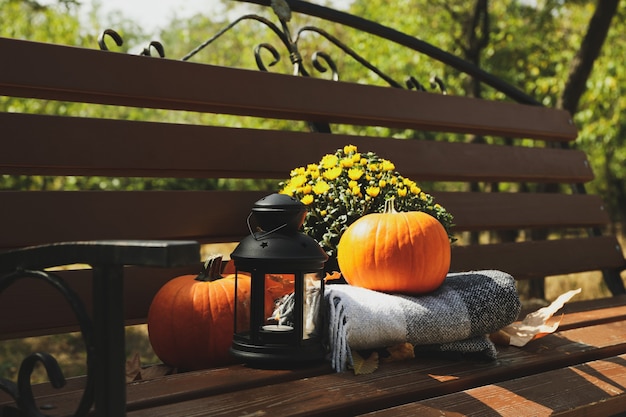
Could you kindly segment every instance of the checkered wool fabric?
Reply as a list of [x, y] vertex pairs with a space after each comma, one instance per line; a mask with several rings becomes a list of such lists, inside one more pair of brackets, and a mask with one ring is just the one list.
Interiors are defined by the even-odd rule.
[[495, 348], [486, 335], [512, 323], [518, 316], [521, 306], [513, 277], [501, 271], [486, 270], [449, 274], [439, 289], [426, 295], [416, 296], [393, 295], [348, 285], [329, 285], [326, 290], [327, 304], [329, 308], [329, 340], [331, 351], [331, 364], [337, 372], [342, 371], [352, 364], [351, 349], [360, 350], [383, 348], [406, 342], [413, 344], [418, 352], [422, 350], [435, 350], [445, 352], [474, 353], [480, 352], [495, 358]]

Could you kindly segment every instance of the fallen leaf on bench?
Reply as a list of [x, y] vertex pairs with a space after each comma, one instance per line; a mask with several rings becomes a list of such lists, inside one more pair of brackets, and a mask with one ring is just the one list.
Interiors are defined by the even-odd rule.
[[154, 365], [142, 368], [140, 376], [140, 380], [147, 380], [156, 378], [177, 373], [177, 368], [172, 367], [164, 364], [157, 364], [159, 365]]
[[379, 350], [369, 351], [361, 351], [361, 352], [352, 350], [353, 366], [354, 373], [355, 375], [372, 373], [378, 369], [379, 363], [386, 363], [411, 359], [415, 358], [414, 347], [412, 344], [407, 342], [399, 344]]
[[135, 353], [131, 359], [126, 362], [126, 382], [131, 382], [136, 380], [141, 379], [141, 364], [140, 357], [139, 353]]
[[326, 275], [324, 279], [326, 282], [336, 280], [338, 280], [343, 277], [342, 276], [340, 272], [336, 271], [333, 271], [329, 273], [326, 273]]
[[415, 358], [414, 347], [411, 343], [406, 342], [406, 343], [399, 344], [388, 348], [386, 350], [389, 354], [389, 356], [384, 357], [380, 360], [383, 362], [390, 362], [406, 360]]
[[524, 346], [529, 342], [555, 332], [560, 324], [560, 319], [550, 324], [548, 322], [558, 310], [574, 296], [580, 293], [582, 289], [578, 289], [569, 291], [561, 295], [548, 306], [527, 315], [521, 322], [517, 322], [505, 327], [499, 331], [490, 335], [490, 338], [494, 343], [502, 345], [510, 345], [520, 347]]
[[127, 383], [135, 381], [152, 379], [155, 378], [176, 373], [176, 368], [163, 364], [148, 366], [142, 369], [141, 362], [139, 353], [135, 353], [131, 359], [126, 362], [126, 381]]
[[366, 358], [362, 357], [358, 352], [353, 350], [352, 354], [354, 375], [370, 374], [374, 372], [378, 368], [379, 362], [379, 357], [378, 352], [374, 351]]

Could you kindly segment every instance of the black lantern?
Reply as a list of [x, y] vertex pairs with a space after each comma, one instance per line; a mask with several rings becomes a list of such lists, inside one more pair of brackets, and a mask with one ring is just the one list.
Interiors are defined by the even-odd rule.
[[[249, 365], [263, 367], [294, 367], [320, 360], [325, 356], [323, 316], [324, 302], [324, 264], [328, 256], [314, 239], [300, 232], [306, 213], [305, 206], [298, 200], [283, 194], [272, 194], [256, 202], [248, 219], [250, 234], [240, 242], [231, 255], [235, 265], [238, 284], [245, 272], [251, 276], [250, 302], [244, 308], [249, 308], [249, 312], [235, 312], [235, 330], [231, 352], [236, 357]], [[235, 308], [242, 308], [239, 300], [235, 300]], [[251, 222], [256, 224], [256, 232], [252, 227]]]

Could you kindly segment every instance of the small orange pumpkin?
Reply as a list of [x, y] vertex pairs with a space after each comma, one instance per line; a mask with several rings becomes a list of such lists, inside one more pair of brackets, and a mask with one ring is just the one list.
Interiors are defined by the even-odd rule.
[[384, 212], [368, 214], [358, 219], [347, 228], [340, 239], [337, 258], [340, 271], [349, 284], [383, 292], [413, 294], [421, 294], [433, 291], [442, 284], [449, 270], [451, 257], [450, 241], [443, 225], [435, 217], [423, 212], [396, 212], [392, 199], [386, 202]]
[[[265, 311], [268, 318], [273, 311], [274, 309], [274, 302], [283, 296], [294, 291], [295, 282], [295, 278], [293, 274], [271, 274], [267, 280], [265, 285], [266, 297]], [[233, 259], [226, 263], [223, 272], [225, 274], [234, 274], [236, 270]]]
[[[235, 275], [220, 276], [222, 255], [218, 255], [209, 258], [203, 270], [198, 276], [188, 275], [177, 277], [167, 282], [156, 294], [151, 304], [147, 319], [149, 338], [155, 353], [165, 364], [187, 370], [205, 369], [234, 362], [229, 352], [233, 337]], [[250, 277], [240, 275], [237, 285], [238, 315], [237, 323], [249, 327]]]

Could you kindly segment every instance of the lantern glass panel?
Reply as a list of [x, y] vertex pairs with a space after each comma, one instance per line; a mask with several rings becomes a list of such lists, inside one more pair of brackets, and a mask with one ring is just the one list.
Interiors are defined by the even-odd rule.
[[302, 339], [304, 340], [312, 338], [320, 337], [321, 333], [321, 324], [320, 307], [323, 291], [323, 282], [324, 284], [322, 273], [318, 272], [316, 273], [307, 273], [304, 277], [303, 296], [304, 304], [303, 330]]

